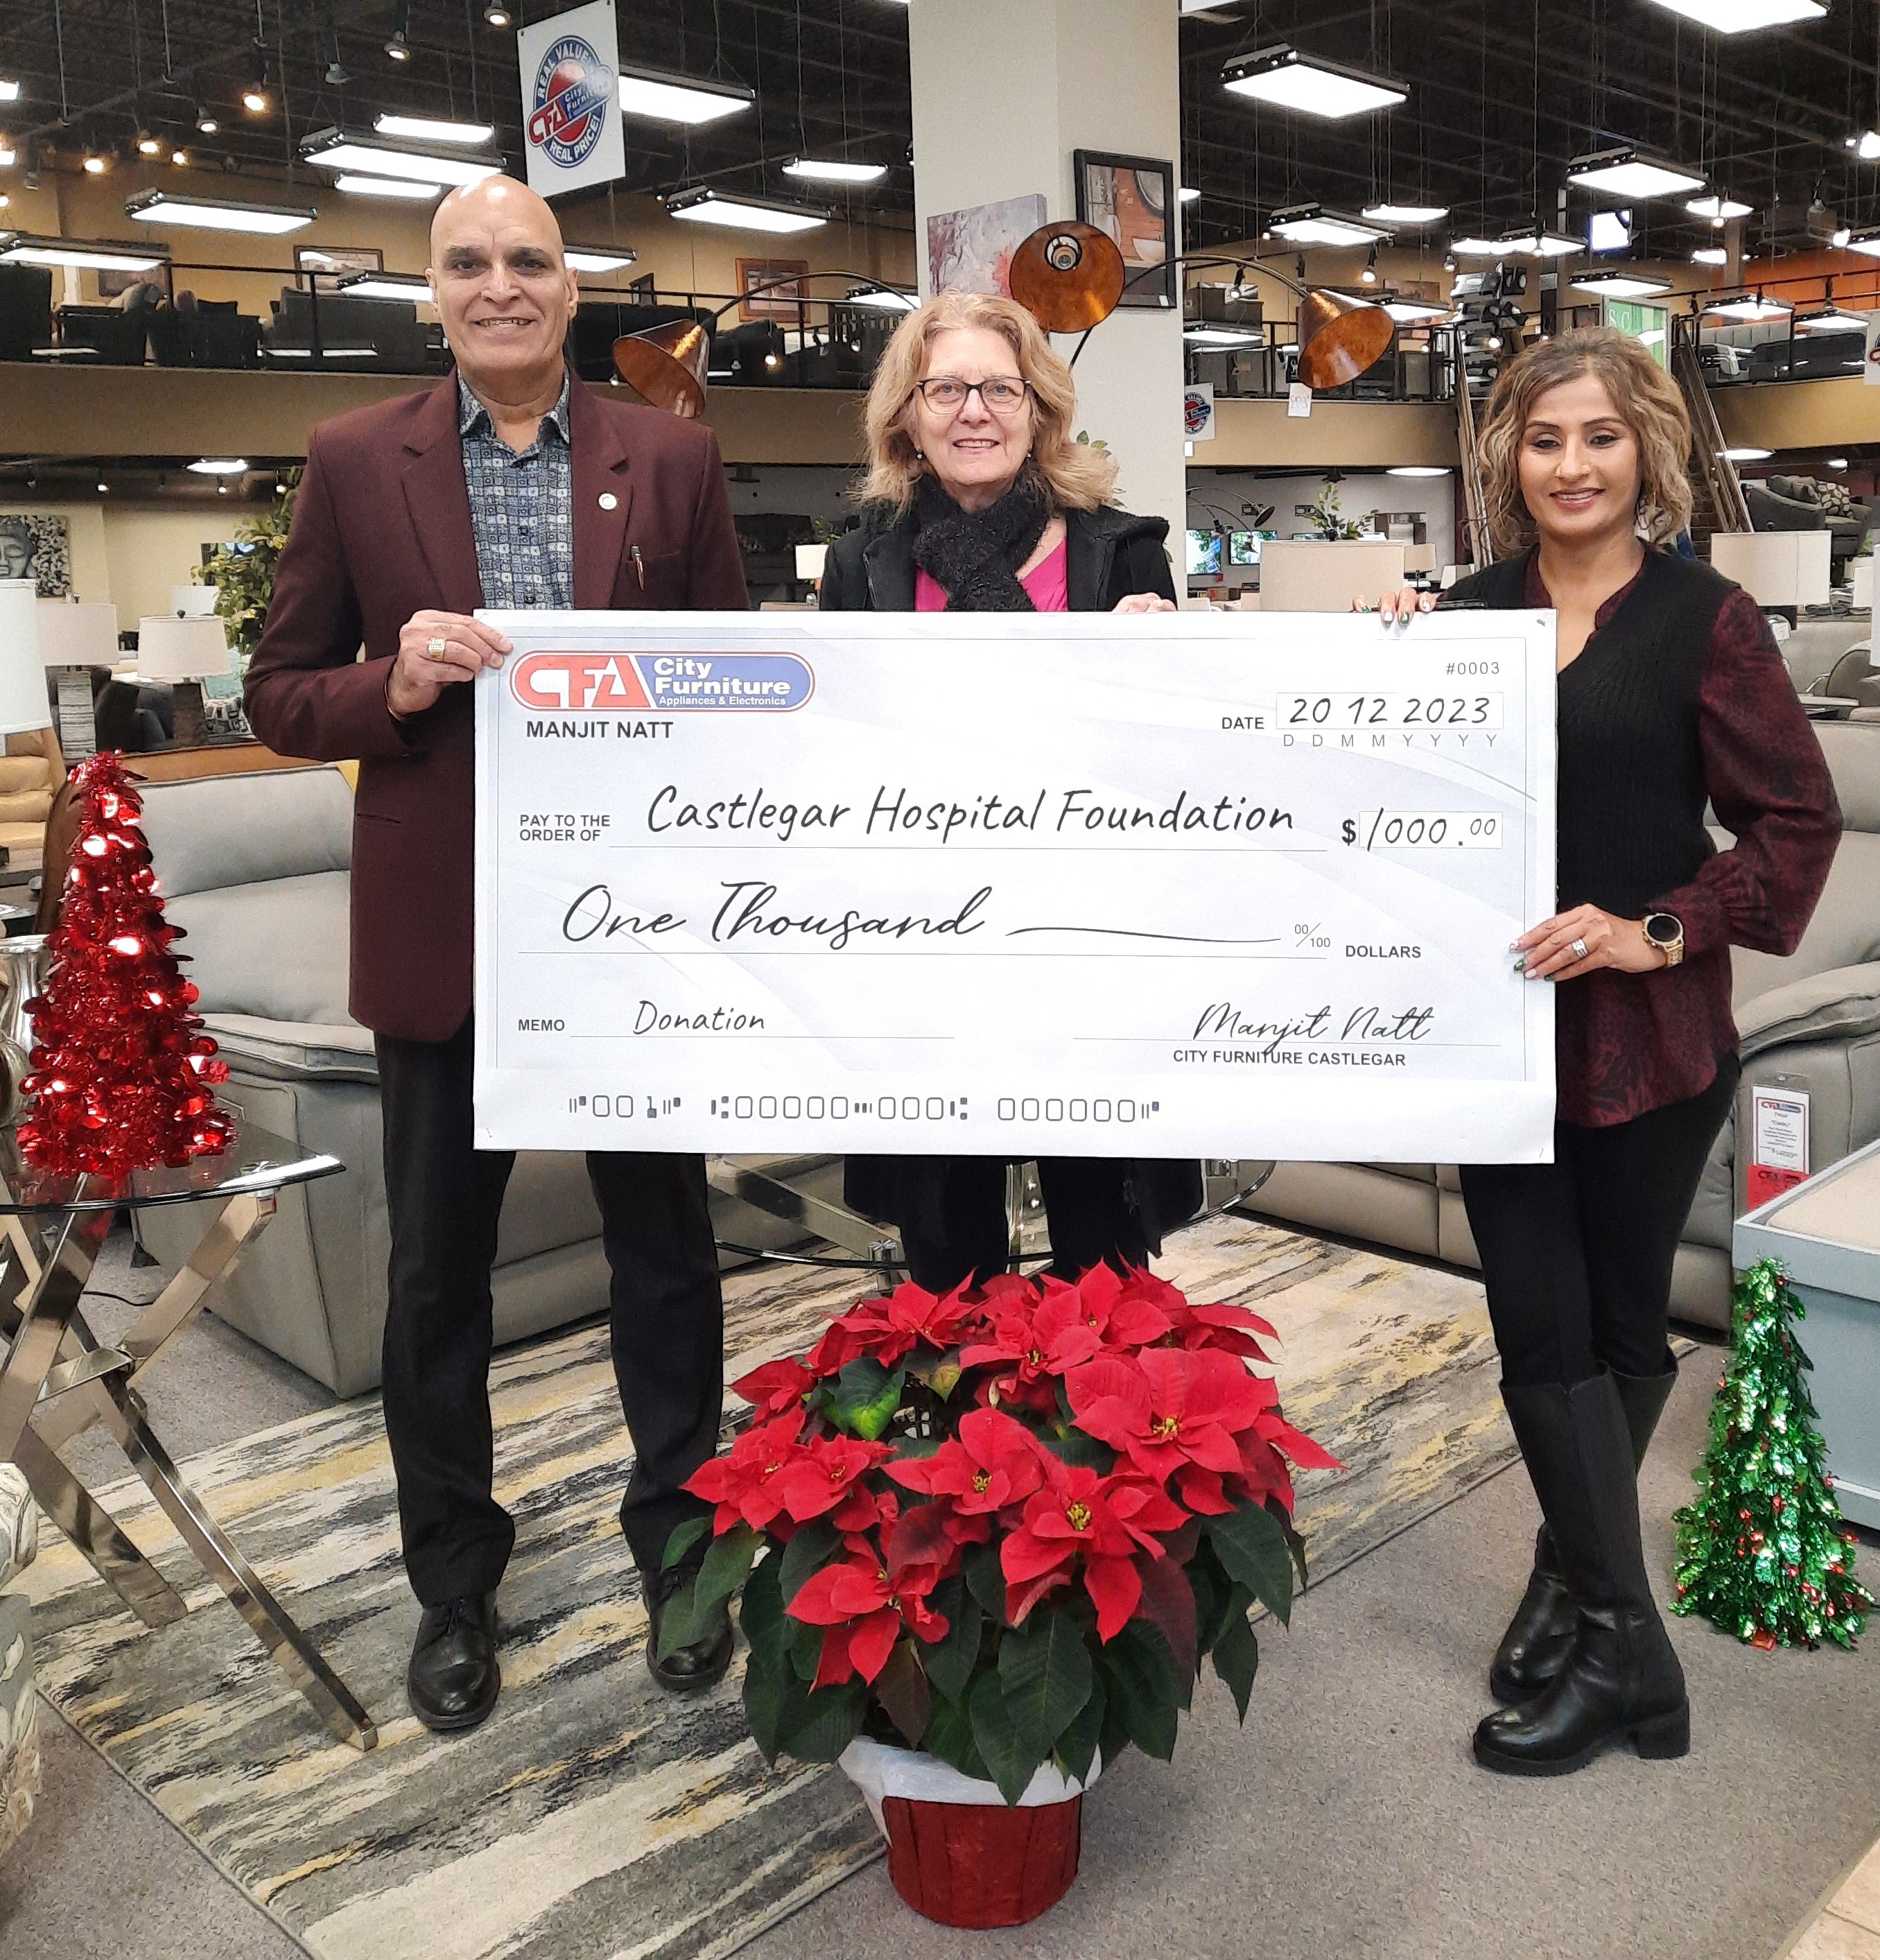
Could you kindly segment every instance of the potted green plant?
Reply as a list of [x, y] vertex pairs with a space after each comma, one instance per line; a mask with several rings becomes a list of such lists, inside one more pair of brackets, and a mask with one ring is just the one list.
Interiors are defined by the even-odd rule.
[[265, 512], [238, 525], [233, 539], [215, 546], [208, 561], [192, 573], [195, 582], [213, 584], [217, 593], [215, 612], [226, 623], [231, 646], [235, 653], [237, 676], [245, 674], [247, 663], [258, 645], [266, 622], [280, 555], [288, 534], [300, 477], [297, 471], [287, 478], [285, 491]]
[[1326, 481], [1317, 500], [1307, 508], [1307, 514], [1317, 528], [1319, 537], [1324, 541], [1347, 542], [1360, 540], [1367, 535], [1365, 527], [1357, 521], [1343, 517], [1339, 494], [1334, 482]]
[[756, 1418], [687, 1486], [716, 1510], [674, 1532], [666, 1564], [691, 1563], [704, 1533], [711, 1542], [663, 1619], [667, 1649], [691, 1640], [698, 1615], [742, 1592], [746, 1717], [765, 1757], [840, 1763], [866, 1792], [888, 1840], [892, 1882], [917, 1910], [954, 1925], [1016, 1924], [1048, 1908], [1075, 1876], [1082, 1790], [1127, 1745], [1168, 1759], [1202, 1660], [1210, 1660], [1245, 1717], [1258, 1658], [1252, 1609], [1289, 1618], [1295, 1563], [1304, 1577], [1290, 1466], [1337, 1467], [1332, 1458], [1284, 1419], [1274, 1381], [1255, 1371], [1274, 1330], [1244, 1306], [1196, 1304], [1150, 1272], [1097, 1268], [1077, 1284], [1008, 1278], [939, 1297], [910, 1284], [838, 1316], [809, 1354], [767, 1363], [735, 1385]]

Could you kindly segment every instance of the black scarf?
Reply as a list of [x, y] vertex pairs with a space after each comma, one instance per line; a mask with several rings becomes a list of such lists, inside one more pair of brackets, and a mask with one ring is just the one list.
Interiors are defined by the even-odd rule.
[[1016, 574], [1035, 549], [1051, 515], [1044, 485], [1035, 471], [1027, 466], [1010, 490], [991, 504], [977, 513], [962, 511], [932, 476], [924, 476], [918, 484], [914, 511], [915, 561], [947, 593], [948, 611], [1019, 611], [1035, 609]]

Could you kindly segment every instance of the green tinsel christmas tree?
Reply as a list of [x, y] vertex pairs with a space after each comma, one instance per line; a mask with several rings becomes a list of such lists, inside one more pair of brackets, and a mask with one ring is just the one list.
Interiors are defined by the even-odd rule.
[[1761, 1649], [1828, 1640], [1852, 1647], [1875, 1602], [1853, 1576], [1855, 1538], [1843, 1530], [1831, 1479], [1822, 1470], [1824, 1444], [1803, 1373], [1812, 1367], [1789, 1325], [1806, 1311], [1777, 1262], [1764, 1258], [1740, 1278], [1733, 1293], [1732, 1351], [1713, 1407], [1709, 1446], [1695, 1478], [1703, 1492], [1697, 1503], [1676, 1512], [1675, 1612], [1700, 1616]]

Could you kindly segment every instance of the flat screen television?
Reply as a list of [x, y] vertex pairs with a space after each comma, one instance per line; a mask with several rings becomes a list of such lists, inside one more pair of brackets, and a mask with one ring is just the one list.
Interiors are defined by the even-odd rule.
[[1277, 538], [1277, 531], [1258, 530], [1230, 532], [1228, 542], [1227, 562], [1230, 566], [1258, 566], [1261, 562], [1261, 548], [1264, 542]]
[[1217, 577], [1222, 570], [1223, 538], [1220, 533], [1211, 530], [1188, 529], [1185, 534], [1186, 576], [1193, 578]]

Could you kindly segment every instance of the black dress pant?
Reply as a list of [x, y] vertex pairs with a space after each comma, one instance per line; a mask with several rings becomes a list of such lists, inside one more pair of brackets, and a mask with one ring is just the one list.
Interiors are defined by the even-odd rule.
[[[935, 1198], [899, 1221], [910, 1273], [915, 1283], [932, 1292], [943, 1292], [971, 1278], [980, 1282], [1008, 1268], [1009, 1232], [1006, 1208], [1007, 1164], [1004, 1159], [975, 1157], [926, 1160], [941, 1182]], [[1073, 1281], [1100, 1263], [1143, 1265], [1150, 1250], [1128, 1185], [1133, 1166], [1126, 1160], [1042, 1158], [1037, 1163], [1053, 1252], [1052, 1271]]]
[[1576, 1384], [1606, 1370], [1635, 1376], [1658, 1376], [1665, 1370], [1669, 1293], [1676, 1248], [1712, 1144], [1731, 1106], [1741, 1071], [1735, 1057], [1720, 1060], [1716, 1079], [1698, 1096], [1609, 1127], [1557, 1123], [1553, 1164], [1462, 1166], [1462, 1196], [1483, 1265], [1487, 1305], [1508, 1385]]
[[[450, 1041], [434, 1044], [377, 1036], [391, 1249], [383, 1354], [383, 1410], [396, 1475], [405, 1563], [414, 1591], [424, 1605], [496, 1589], [514, 1542], [514, 1523], [492, 1495], [492, 1433], [487, 1380], [493, 1342], [491, 1279], [501, 1209], [514, 1156], [472, 1148], [472, 1032], [469, 1021]], [[723, 1398], [723, 1310], [702, 1159], [691, 1156], [593, 1152], [587, 1158], [610, 1268], [611, 1355], [636, 1461], [622, 1507], [622, 1524], [636, 1563], [656, 1570], [672, 1528], [708, 1508], [678, 1488], [716, 1449]]]

